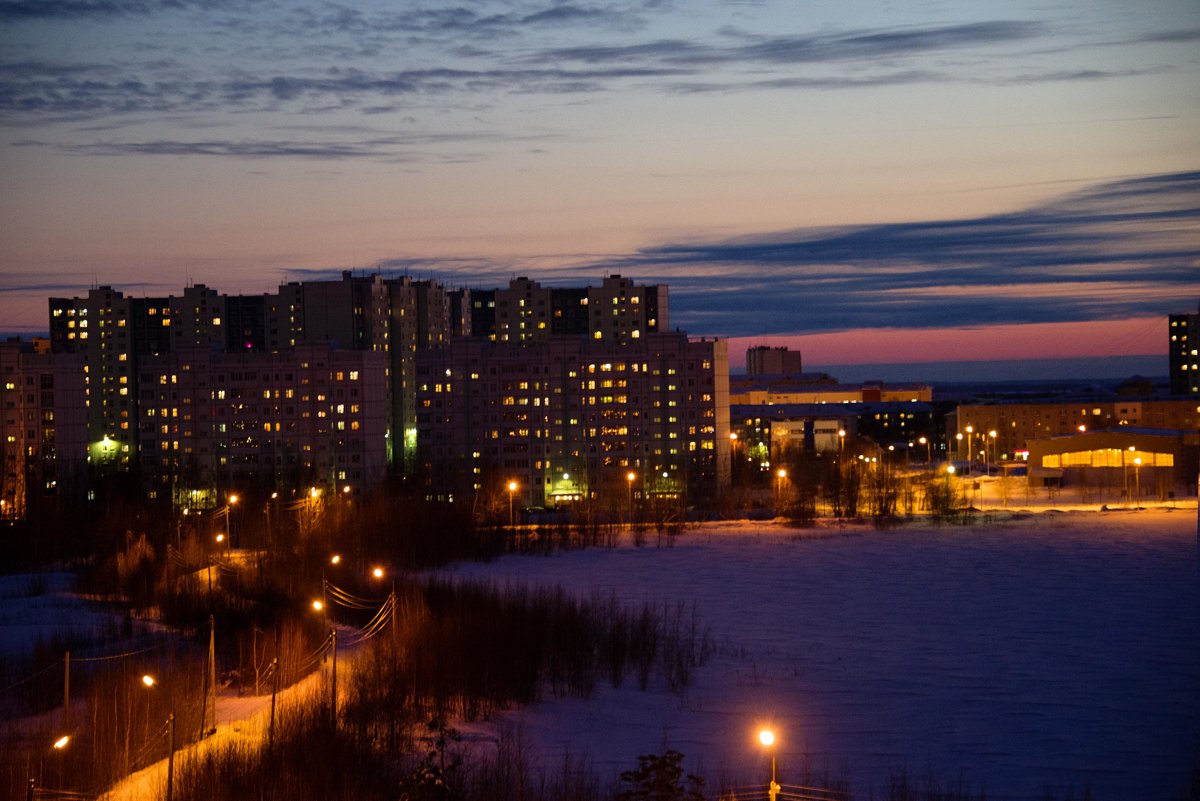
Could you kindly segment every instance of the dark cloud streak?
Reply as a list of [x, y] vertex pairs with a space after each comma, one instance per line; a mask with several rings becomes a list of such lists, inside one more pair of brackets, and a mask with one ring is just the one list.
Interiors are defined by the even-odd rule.
[[1165, 314], [1172, 298], [1195, 300], [1200, 294], [1200, 179], [1199, 171], [1117, 181], [1089, 189], [1023, 212], [964, 220], [891, 224], [822, 231], [804, 230], [724, 241], [665, 244], [622, 259], [592, 263], [587, 269], [616, 271], [671, 285], [673, 322], [696, 334], [743, 336], [824, 332], [864, 327], [916, 328], [989, 324], [1079, 321]]

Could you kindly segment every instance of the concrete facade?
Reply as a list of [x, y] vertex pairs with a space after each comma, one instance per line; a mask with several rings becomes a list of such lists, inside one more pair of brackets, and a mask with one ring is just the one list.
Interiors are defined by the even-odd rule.
[[517, 502], [524, 506], [555, 506], [587, 498], [663, 494], [709, 499], [727, 485], [729, 476], [728, 357], [724, 340], [691, 340], [679, 333], [646, 335], [616, 343], [576, 336], [558, 336], [521, 347], [477, 338], [455, 339], [445, 348], [418, 353], [418, 460], [432, 480], [431, 492], [445, 496], [495, 492], [515, 480]]

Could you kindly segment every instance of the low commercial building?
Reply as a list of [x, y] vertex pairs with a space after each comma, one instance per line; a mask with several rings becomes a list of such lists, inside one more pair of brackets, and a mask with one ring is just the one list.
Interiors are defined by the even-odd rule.
[[1193, 432], [1128, 427], [1114, 430], [1079, 432], [1067, 435], [1032, 439], [1029, 443], [1028, 474], [1032, 486], [1090, 486], [1135, 499], [1166, 499], [1181, 486], [1195, 487], [1199, 435]]
[[1057, 402], [1022, 403], [1000, 403], [958, 406], [956, 413], [948, 416], [946, 436], [952, 447], [957, 444], [960, 459], [977, 458], [985, 447], [994, 460], [1022, 458], [1034, 440], [1090, 431], [1124, 428], [1194, 431], [1200, 428], [1200, 403], [1195, 399], [1154, 399], [1121, 397], [1098, 400], [1076, 399]]

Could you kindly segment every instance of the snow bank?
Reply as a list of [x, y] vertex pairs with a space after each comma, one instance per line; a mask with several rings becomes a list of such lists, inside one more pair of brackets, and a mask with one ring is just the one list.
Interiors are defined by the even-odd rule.
[[686, 754], [688, 768], [740, 784], [766, 778], [769, 762], [752, 735], [765, 722], [777, 727], [779, 772], [786, 784], [803, 763], [848, 776], [859, 796], [880, 795], [888, 777], [904, 770], [916, 777], [931, 771], [944, 781], [962, 778], [994, 799], [1033, 799], [1091, 788], [1096, 799], [1176, 799], [1197, 752], [1200, 634], [1195, 508], [1131, 513], [1045, 513], [989, 525], [878, 530], [863, 525], [794, 531], [774, 524], [710, 524], [692, 530], [667, 547], [601, 549], [542, 556], [507, 557], [487, 565], [462, 565], [453, 571], [457, 576], [536, 584], [559, 583], [583, 595], [615, 593], [629, 603], [693, 604], [720, 648], [684, 695], [602, 687], [591, 700], [551, 700], [505, 716], [503, 725], [518, 726], [553, 766], [564, 751], [588, 755], [604, 773], [634, 768], [637, 755], [672, 747]]

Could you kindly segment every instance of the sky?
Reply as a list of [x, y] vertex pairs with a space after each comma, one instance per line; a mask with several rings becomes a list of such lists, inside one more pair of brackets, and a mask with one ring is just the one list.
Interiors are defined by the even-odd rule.
[[191, 282], [232, 294], [268, 292], [287, 280], [334, 276], [344, 269], [439, 279], [451, 286], [495, 287], [520, 274], [554, 285], [594, 283], [613, 273], [671, 287], [671, 323], [695, 335], [730, 337], [734, 351], [749, 343], [799, 346], [808, 364], [1132, 356], [1166, 354], [1166, 314], [1195, 311], [1200, 300], [1200, 6], [1195, 0], [954, 2], [796, 2], [792, 0], [506, 0], [324, 4], [298, 0], [0, 0], [0, 332], [33, 333], [47, 328], [47, 299], [109, 284], [136, 296], [178, 294]]

